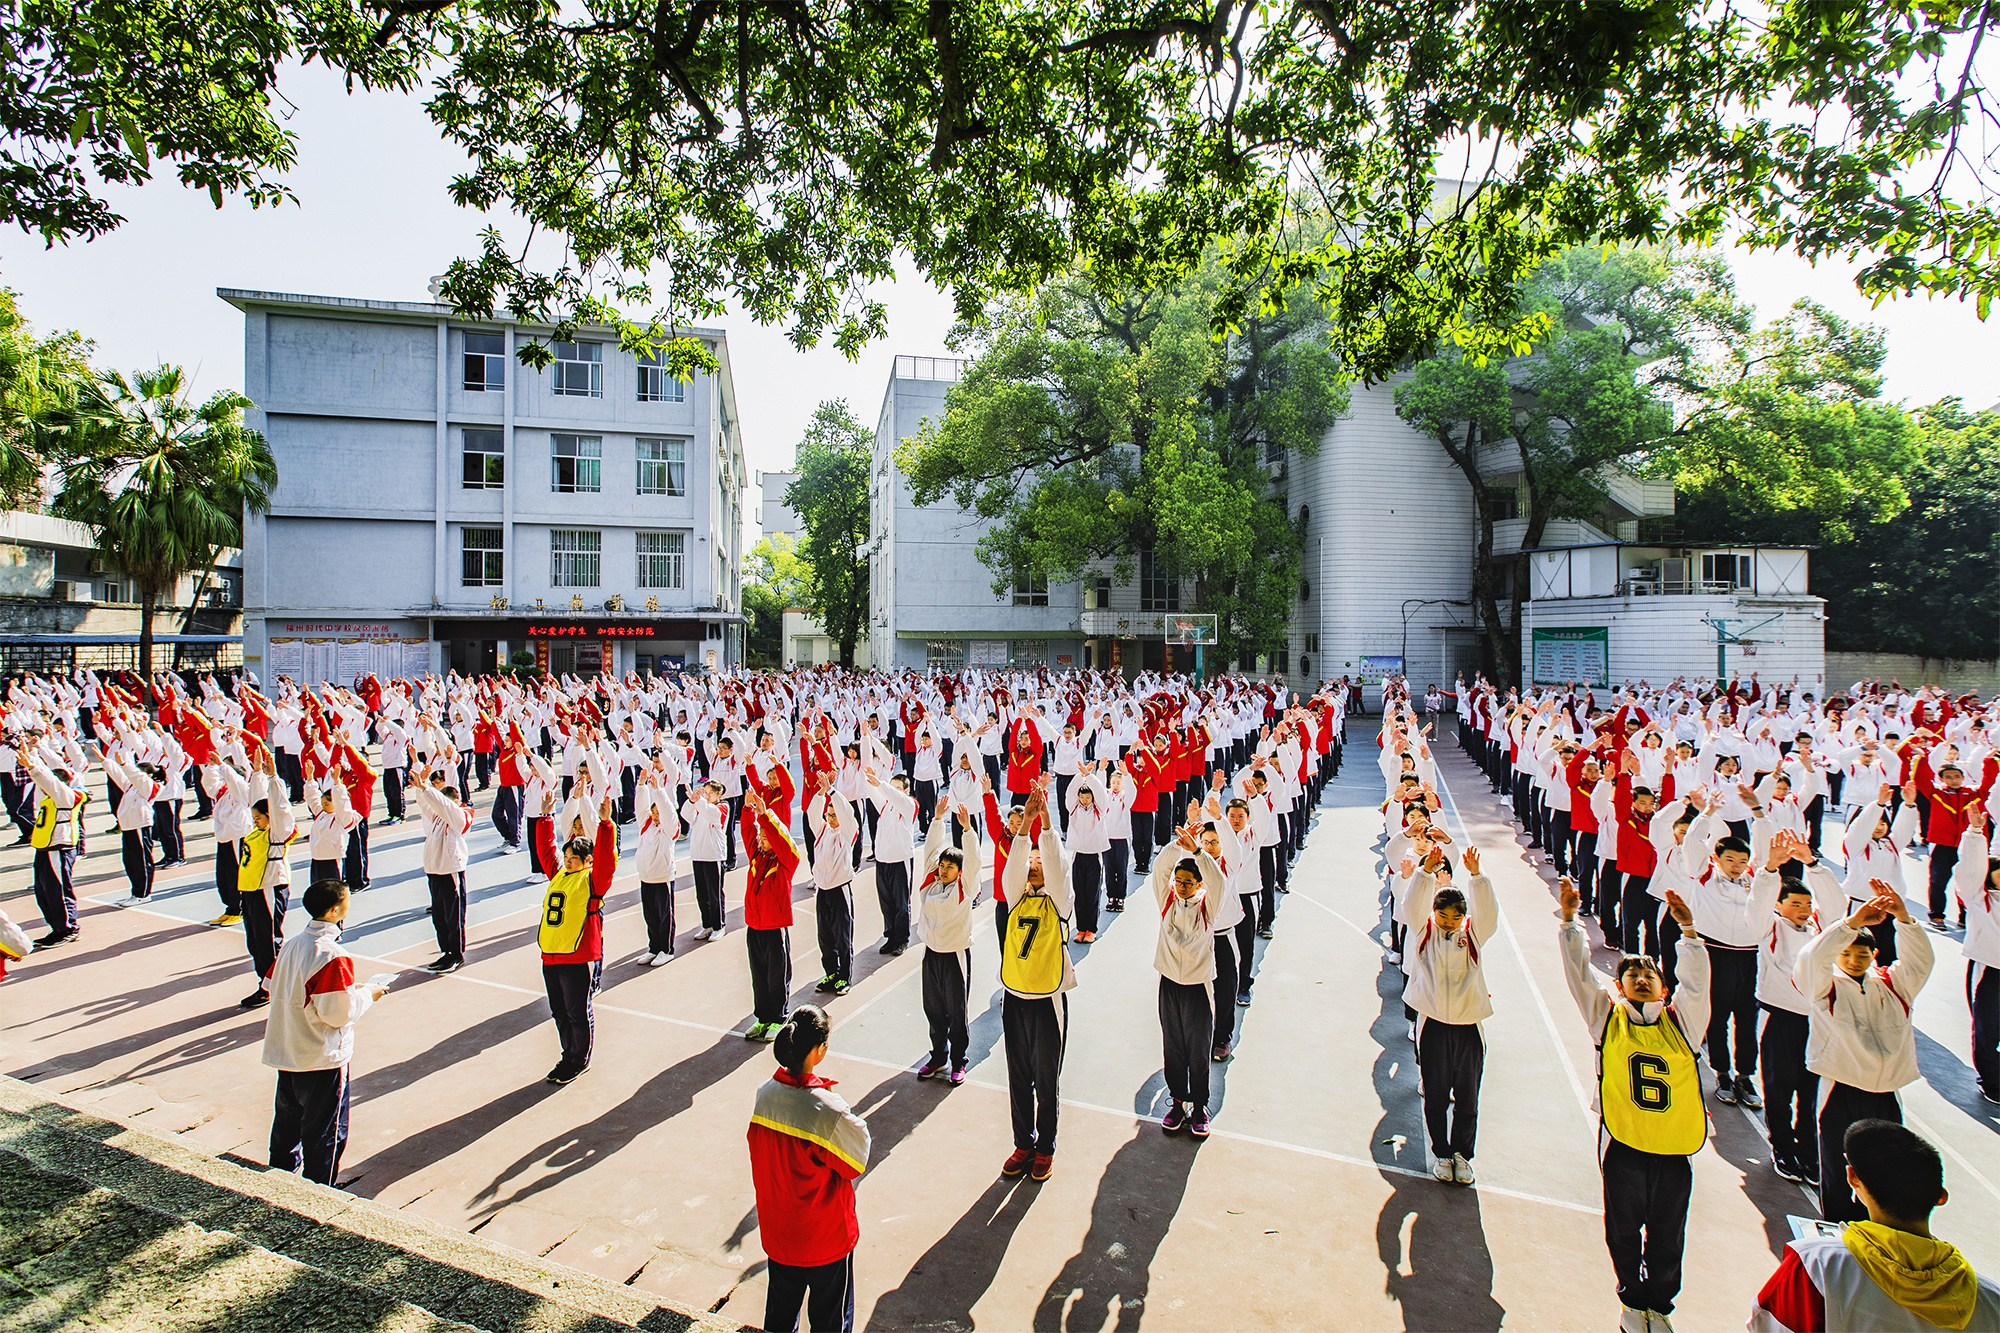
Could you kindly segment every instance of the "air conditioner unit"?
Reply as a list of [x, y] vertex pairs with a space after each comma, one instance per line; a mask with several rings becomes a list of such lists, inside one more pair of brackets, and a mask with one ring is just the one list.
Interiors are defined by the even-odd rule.
[[1663, 587], [1686, 586], [1689, 580], [1689, 572], [1690, 562], [1684, 558], [1661, 560], [1659, 564], [1661, 583]]

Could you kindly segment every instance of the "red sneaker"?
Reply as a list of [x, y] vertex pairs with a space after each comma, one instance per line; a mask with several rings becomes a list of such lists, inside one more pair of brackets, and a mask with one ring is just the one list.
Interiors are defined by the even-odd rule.
[[1003, 1164], [1002, 1175], [1008, 1177], [1017, 1177], [1023, 1174], [1035, 1158], [1031, 1150], [1015, 1149]]
[[1053, 1154], [1036, 1154], [1033, 1158], [1033, 1168], [1031, 1174], [1031, 1179], [1037, 1182], [1046, 1181], [1051, 1176], [1053, 1165]]

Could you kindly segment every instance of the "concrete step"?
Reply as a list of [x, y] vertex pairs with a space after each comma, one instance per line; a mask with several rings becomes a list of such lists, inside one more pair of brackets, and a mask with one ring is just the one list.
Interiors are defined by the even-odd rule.
[[607, 1333], [635, 1329], [656, 1333], [721, 1333], [741, 1327], [716, 1315], [676, 1308], [589, 1274], [509, 1249], [290, 1175], [196, 1151], [173, 1138], [78, 1110], [20, 1081], [0, 1076], [0, 1328], [11, 1330], [118, 1329], [155, 1333], [227, 1327], [231, 1333], [444, 1333]]

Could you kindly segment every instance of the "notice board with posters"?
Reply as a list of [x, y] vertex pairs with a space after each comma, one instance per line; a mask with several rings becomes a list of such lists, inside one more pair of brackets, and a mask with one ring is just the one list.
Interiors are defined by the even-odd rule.
[[1360, 657], [1360, 676], [1363, 684], [1378, 685], [1387, 677], [1401, 675], [1404, 670], [1404, 658], [1400, 655], [1375, 655]]
[[1544, 629], [1537, 627], [1532, 630], [1530, 666], [1533, 683], [1559, 686], [1567, 681], [1598, 687], [1609, 687], [1608, 627], [1577, 627]]

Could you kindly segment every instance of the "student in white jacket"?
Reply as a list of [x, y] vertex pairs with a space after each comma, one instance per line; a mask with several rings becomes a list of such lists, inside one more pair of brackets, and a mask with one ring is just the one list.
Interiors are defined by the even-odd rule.
[[644, 966], [664, 966], [674, 955], [675, 921], [673, 892], [676, 873], [674, 843], [678, 820], [667, 772], [656, 764], [639, 773], [634, 802], [641, 822], [636, 857], [642, 912], [647, 932], [647, 949], [636, 961]]
[[347, 1138], [349, 1099], [348, 1067], [352, 1057], [355, 1023], [386, 991], [356, 982], [353, 961], [338, 940], [349, 906], [348, 888], [340, 879], [315, 880], [305, 891], [303, 905], [312, 919], [305, 931], [285, 943], [267, 982], [272, 998], [261, 1061], [278, 1072], [269, 1162], [276, 1171], [303, 1171], [306, 1179], [333, 1186]]
[[[947, 1072], [951, 1086], [961, 1085], [966, 1077], [971, 956], [971, 913], [980, 901], [978, 840], [969, 810], [962, 810], [958, 822], [950, 819], [949, 797], [938, 800], [922, 855], [926, 873], [912, 893], [910, 912], [915, 939], [923, 946], [922, 999], [930, 1036], [930, 1052], [916, 1074], [925, 1080]], [[954, 827], [967, 830], [950, 846], [949, 835]]]
[[1068, 784], [1068, 811], [1065, 840], [1072, 857], [1072, 880], [1075, 896], [1078, 943], [1089, 943], [1095, 940], [1099, 924], [1099, 905], [1102, 880], [1103, 855], [1111, 849], [1104, 802], [1104, 792], [1093, 769], [1081, 774], [1079, 779]]
[[[1918, 832], [1918, 809], [1914, 782], [1904, 789], [1905, 798], [1891, 820], [1888, 810], [1897, 788], [1886, 780], [1874, 789], [1874, 800], [1857, 802], [1859, 808], [1847, 825], [1843, 840], [1845, 864], [1847, 907], [1840, 915], [1847, 916], [1874, 896], [1868, 885], [1878, 879], [1886, 882], [1899, 897], [1907, 896], [1902, 865], [1903, 854]], [[1885, 924], [1874, 932], [1879, 964], [1887, 966], [1897, 958], [1893, 928]]]
[[724, 933], [725, 905], [723, 886], [724, 862], [727, 855], [727, 839], [724, 825], [729, 809], [722, 785], [712, 779], [693, 789], [679, 812], [687, 828], [688, 853], [693, 869], [697, 906], [702, 926], [694, 933], [697, 940], [705, 941], [720, 937]]
[[1412, 923], [1404, 952], [1404, 1004], [1417, 1014], [1416, 1053], [1434, 1177], [1444, 1183], [1473, 1184], [1479, 1098], [1485, 1051], [1481, 1022], [1494, 1012], [1483, 974], [1481, 951], [1498, 926], [1498, 903], [1490, 880], [1481, 873], [1478, 849], [1468, 845], [1462, 856], [1469, 892], [1454, 887], [1451, 862], [1436, 847], [1421, 865], [1412, 857], [1406, 864], [1404, 915]]
[[[1818, 1116], [1821, 1159], [1821, 1215], [1829, 1221], [1859, 1221], [1867, 1215], [1847, 1185], [1842, 1140], [1848, 1125], [1870, 1117], [1901, 1123], [1902, 1112], [1897, 1090], [1919, 1078], [1911, 1007], [1933, 968], [1933, 954], [1926, 930], [1913, 921], [1903, 901], [1884, 880], [1876, 880], [1874, 898], [1843, 920], [1830, 924], [1802, 950], [1795, 972], [1797, 986], [1810, 1005], [1811, 1025], [1806, 1065], [1822, 1079]], [[1869, 928], [1892, 916], [1896, 922], [1899, 959], [1888, 968], [1878, 967]]]
[[1765, 935], [1758, 947], [1756, 997], [1760, 1009], [1759, 1062], [1767, 1134], [1774, 1171], [1785, 1179], [1817, 1185], [1819, 1174], [1817, 1121], [1818, 1079], [1806, 1066], [1810, 1007], [1795, 981], [1797, 958], [1825, 921], [1837, 919], [1846, 912], [1844, 892], [1826, 865], [1813, 859], [1809, 845], [1787, 846], [1786, 852], [1773, 852], [1769, 867], [1781, 877], [1778, 895]]
[[825, 973], [815, 986], [816, 992], [844, 995], [850, 987], [853, 952], [852, 848], [858, 843], [860, 828], [854, 807], [839, 795], [822, 788], [805, 812], [816, 841], [811, 877], [815, 886], [815, 914], [820, 952]]
[[423, 861], [432, 904], [431, 919], [441, 956], [426, 968], [439, 975], [456, 971], [464, 963], [467, 905], [465, 870], [468, 860], [467, 841], [473, 810], [461, 802], [459, 789], [446, 780], [455, 771], [450, 751], [434, 757], [419, 769], [409, 794], [416, 801], [426, 821]]
[[1185, 1126], [1196, 1139], [1210, 1134], [1208, 1108], [1214, 1027], [1212, 987], [1216, 975], [1214, 922], [1227, 889], [1221, 869], [1210, 854], [1200, 849], [1190, 828], [1183, 825], [1176, 837], [1174, 854], [1159, 856], [1150, 876], [1160, 919], [1154, 966], [1160, 975], [1158, 1007], [1162, 1031], [1164, 1077], [1172, 1103], [1162, 1121], [1162, 1132], [1171, 1133]]
[[1984, 811], [1976, 807], [1968, 813], [1967, 829], [1960, 842], [1960, 855], [1954, 871], [1954, 889], [1966, 922], [1963, 949], [1967, 967], [1966, 988], [1972, 1027], [1972, 1059], [1983, 1100], [2000, 1106], [2000, 860], [1991, 856], [1990, 831], [1995, 810], [2000, 810], [2000, 793], [1989, 797]]

